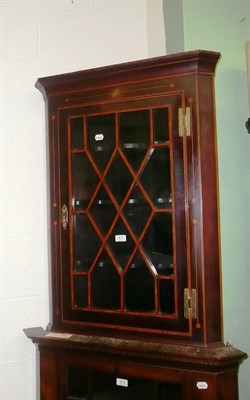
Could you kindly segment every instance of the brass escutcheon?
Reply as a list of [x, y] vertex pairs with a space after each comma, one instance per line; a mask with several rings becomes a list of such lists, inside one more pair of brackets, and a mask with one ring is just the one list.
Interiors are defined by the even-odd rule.
[[66, 230], [68, 223], [68, 210], [66, 205], [64, 203], [61, 210], [61, 221], [63, 229]]

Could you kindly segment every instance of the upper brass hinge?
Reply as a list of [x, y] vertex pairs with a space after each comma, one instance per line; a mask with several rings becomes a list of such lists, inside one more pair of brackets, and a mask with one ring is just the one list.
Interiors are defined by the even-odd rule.
[[180, 108], [178, 109], [179, 135], [181, 137], [185, 136], [189, 136], [191, 135], [190, 118], [190, 107], [186, 107], [184, 110], [184, 108]]
[[185, 288], [184, 291], [184, 316], [185, 318], [189, 318], [196, 319], [197, 317], [197, 304], [196, 293], [196, 289], [191, 289]]

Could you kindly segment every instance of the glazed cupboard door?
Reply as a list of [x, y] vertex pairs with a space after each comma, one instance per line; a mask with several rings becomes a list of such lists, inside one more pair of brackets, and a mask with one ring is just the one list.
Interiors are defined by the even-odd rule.
[[57, 281], [62, 283], [60, 298], [62, 321], [68, 328], [78, 326], [87, 329], [102, 328], [137, 333], [154, 334], [163, 333], [185, 336], [190, 335], [190, 315], [184, 312], [184, 294], [190, 278], [190, 269], [187, 244], [188, 236], [185, 184], [185, 142], [179, 128], [178, 113], [182, 106], [182, 95], [142, 99], [118, 104], [106, 103], [101, 107], [97, 105], [59, 110], [59, 119], [61, 238], [61, 269]]

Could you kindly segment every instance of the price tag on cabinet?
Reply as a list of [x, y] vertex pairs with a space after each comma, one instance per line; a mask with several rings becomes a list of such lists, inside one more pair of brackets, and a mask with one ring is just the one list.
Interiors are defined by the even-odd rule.
[[205, 390], [208, 388], [208, 383], [204, 381], [198, 381], [196, 385], [198, 389]]
[[104, 135], [100, 133], [101, 134], [96, 134], [95, 137], [95, 141], [102, 141], [104, 139]]
[[128, 387], [128, 380], [126, 379], [120, 378], [116, 378], [116, 384], [117, 386]]
[[127, 240], [127, 238], [125, 234], [121, 234], [119, 235], [115, 235], [115, 242], [126, 242]]

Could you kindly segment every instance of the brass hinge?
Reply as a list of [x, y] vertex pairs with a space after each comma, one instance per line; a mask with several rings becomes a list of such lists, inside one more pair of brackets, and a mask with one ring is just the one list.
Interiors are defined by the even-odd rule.
[[196, 319], [197, 315], [196, 306], [197, 305], [196, 300], [196, 289], [192, 289], [190, 290], [187, 288], [185, 288], [184, 291], [184, 316], [185, 318], [189, 318]]
[[179, 131], [179, 136], [181, 137], [185, 136], [189, 136], [191, 135], [190, 120], [190, 107], [186, 107], [185, 109], [181, 108], [178, 109], [178, 113]]

